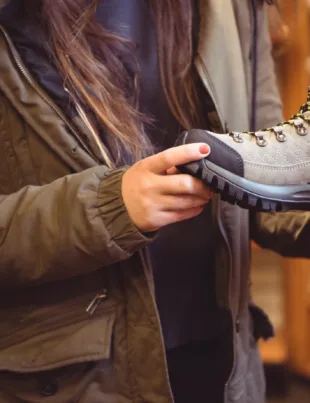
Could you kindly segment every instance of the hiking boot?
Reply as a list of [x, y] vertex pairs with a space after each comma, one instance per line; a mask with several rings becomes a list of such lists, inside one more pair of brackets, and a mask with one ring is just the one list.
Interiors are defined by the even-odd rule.
[[224, 134], [218, 134], [211, 132], [197, 129], [182, 133], [177, 140], [177, 145], [199, 142], [206, 142], [211, 148], [211, 154], [205, 159], [179, 167], [181, 172], [190, 174], [202, 180], [216, 192], [220, 193], [222, 200], [256, 211], [265, 211], [310, 210], [310, 90], [309, 88], [307, 103], [300, 108], [300, 112], [287, 121], [281, 123], [274, 127], [254, 132], [235, 132]]

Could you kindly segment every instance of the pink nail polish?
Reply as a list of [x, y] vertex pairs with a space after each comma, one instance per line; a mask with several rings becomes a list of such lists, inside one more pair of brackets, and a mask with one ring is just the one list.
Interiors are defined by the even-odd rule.
[[209, 146], [205, 144], [206, 145], [201, 145], [199, 149], [200, 153], [203, 155], [209, 155], [210, 151], [210, 147]]

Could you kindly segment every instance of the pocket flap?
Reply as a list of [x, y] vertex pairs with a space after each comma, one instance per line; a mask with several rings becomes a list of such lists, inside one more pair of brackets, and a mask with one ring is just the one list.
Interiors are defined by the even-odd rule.
[[249, 303], [249, 309], [251, 316], [253, 320], [253, 335], [256, 341], [262, 338], [265, 340], [267, 340], [273, 337], [274, 337], [275, 333], [274, 328], [269, 318], [265, 312], [259, 307], [253, 303]]
[[115, 311], [101, 313], [100, 315], [85, 320], [40, 334], [4, 350], [0, 351], [0, 370], [26, 373], [31, 372], [44, 371], [81, 362], [95, 361], [110, 358], [112, 336], [115, 319]]

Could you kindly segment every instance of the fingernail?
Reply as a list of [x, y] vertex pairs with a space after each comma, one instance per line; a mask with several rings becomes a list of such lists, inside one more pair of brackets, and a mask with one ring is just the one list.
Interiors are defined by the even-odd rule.
[[206, 144], [202, 145], [199, 148], [200, 153], [205, 156], [208, 156], [209, 155], [211, 150], [210, 151], [210, 147]]

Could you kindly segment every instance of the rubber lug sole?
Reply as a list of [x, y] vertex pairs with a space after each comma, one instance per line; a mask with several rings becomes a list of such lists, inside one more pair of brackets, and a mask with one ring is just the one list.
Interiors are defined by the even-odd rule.
[[222, 200], [232, 204], [236, 204], [242, 208], [251, 210], [257, 212], [284, 212], [290, 210], [301, 210], [310, 211], [310, 185], [298, 185], [276, 186], [261, 184], [247, 180], [221, 168], [206, 159], [194, 162], [178, 167], [181, 172], [189, 174], [201, 180], [216, 193], [220, 194]]

